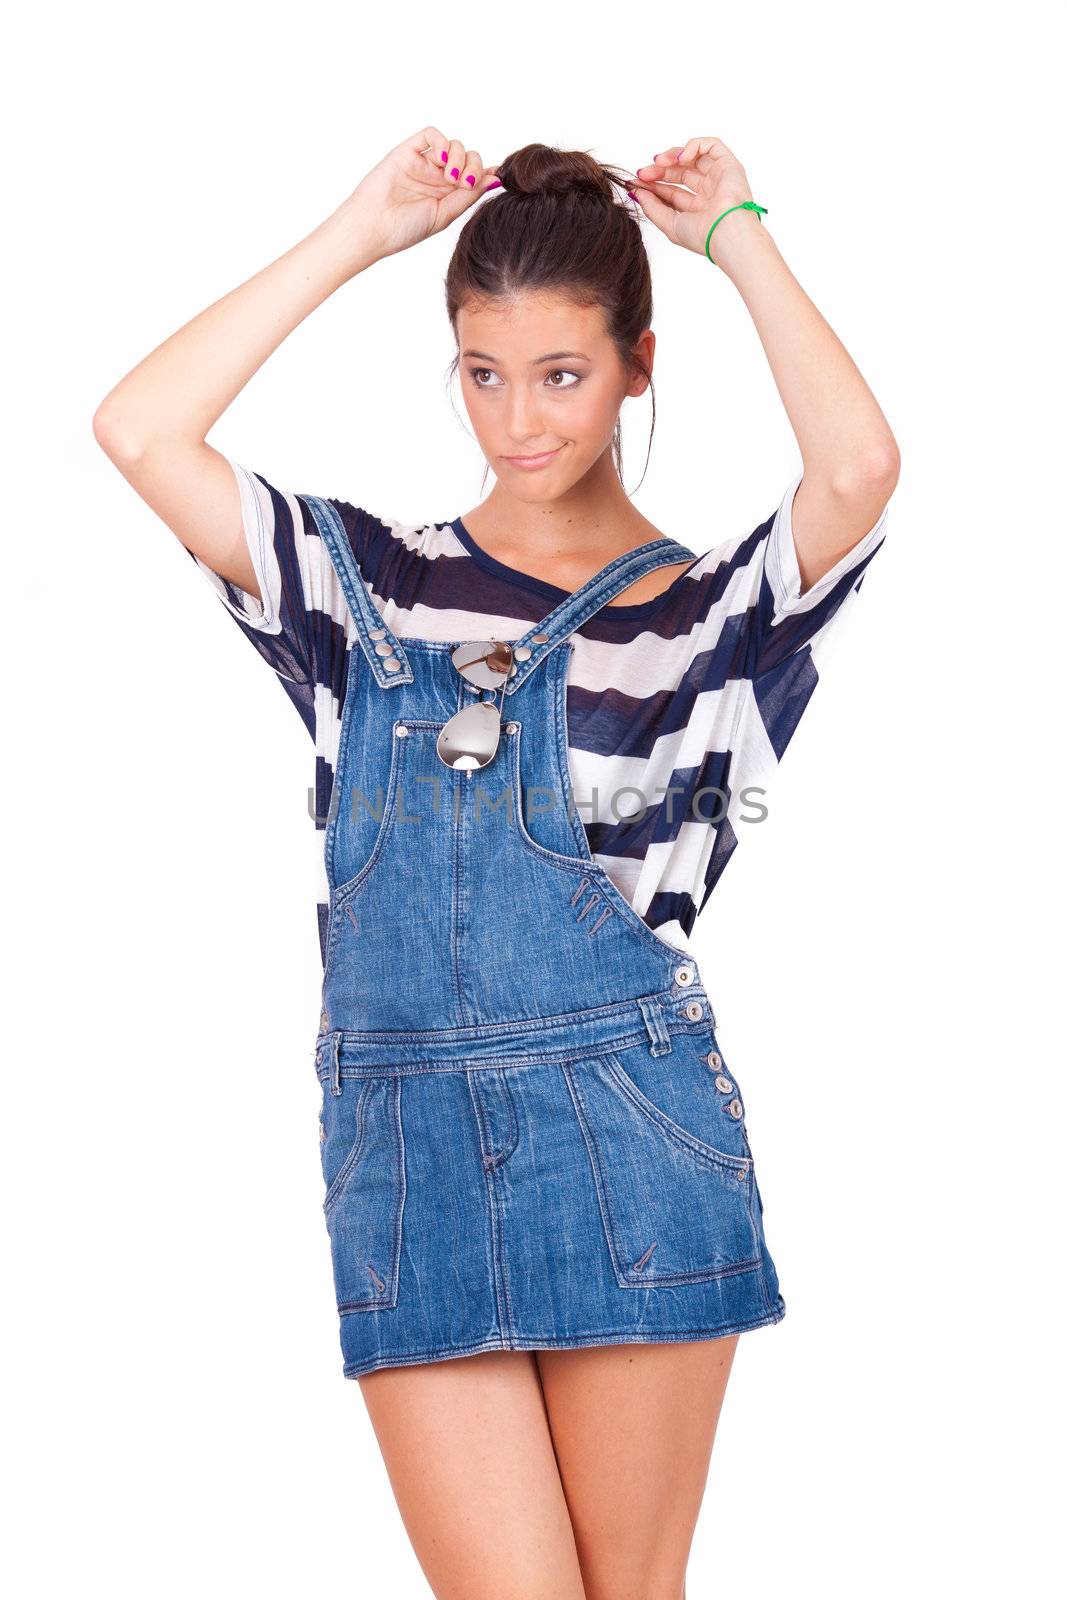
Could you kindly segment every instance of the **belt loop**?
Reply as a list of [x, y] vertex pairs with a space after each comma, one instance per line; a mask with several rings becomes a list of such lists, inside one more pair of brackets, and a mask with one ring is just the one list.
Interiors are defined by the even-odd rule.
[[341, 1095], [341, 1089], [339, 1052], [340, 1046], [340, 1032], [336, 1030], [331, 1033], [332, 1067], [332, 1081], [331, 1092], [335, 1095]]
[[655, 1056], [671, 1052], [671, 1043], [669, 1033], [663, 1021], [663, 1008], [656, 996], [638, 997], [637, 1002], [646, 1026], [650, 1042], [650, 1053]]

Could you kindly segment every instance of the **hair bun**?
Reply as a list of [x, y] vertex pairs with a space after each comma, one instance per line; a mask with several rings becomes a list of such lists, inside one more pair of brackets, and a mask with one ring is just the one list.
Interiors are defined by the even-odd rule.
[[614, 182], [628, 188], [632, 181], [603, 165], [585, 151], [566, 151], [541, 143], [530, 143], [509, 155], [497, 170], [497, 175], [506, 191], [523, 196], [544, 195], [565, 195], [569, 193], [589, 193], [608, 203], [615, 204]]

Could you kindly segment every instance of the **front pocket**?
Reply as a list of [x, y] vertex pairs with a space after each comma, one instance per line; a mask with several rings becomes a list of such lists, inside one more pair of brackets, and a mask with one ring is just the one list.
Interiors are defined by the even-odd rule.
[[396, 1307], [406, 1181], [400, 1104], [402, 1078], [394, 1076], [342, 1079], [342, 1093], [335, 1096], [324, 1081], [321, 1117], [321, 1158], [326, 1189], [323, 1210], [330, 1239], [338, 1310], [343, 1313]]
[[[407, 719], [397, 718], [392, 725], [388, 778], [376, 815], [372, 798], [356, 788], [348, 797], [348, 815], [342, 819], [340, 812], [343, 790], [341, 785], [347, 784], [348, 756], [339, 756], [338, 772], [324, 847], [329, 889], [323, 980], [325, 986], [332, 977], [338, 943], [344, 928], [358, 929], [358, 908], [351, 903], [369, 881], [383, 855], [404, 800], [403, 775], [406, 765], [404, 755], [410, 737], [398, 734], [397, 727], [408, 726]], [[337, 883], [338, 872], [348, 874]]]
[[[672, 968], [682, 957], [682, 952], [662, 938], [636, 911], [600, 863], [592, 857], [584, 829], [579, 821], [584, 853], [571, 855], [552, 850], [533, 837], [529, 830], [521, 772], [521, 746], [522, 722], [517, 720], [512, 738], [509, 772], [516, 834], [524, 849], [536, 859], [565, 870], [580, 872], [595, 886], [606, 906], [633, 932], [651, 948], [656, 950]], [[564, 806], [573, 806], [573, 793], [568, 774], [563, 793]]]
[[[334, 908], [340, 908], [367, 879], [380, 857], [393, 825], [399, 804], [403, 805], [404, 754], [407, 748], [411, 722], [403, 717], [393, 722], [388, 777], [384, 791], [373, 797], [354, 784], [348, 798], [349, 814], [342, 824], [339, 815], [333, 818], [334, 833], [328, 843], [328, 858], [334, 874], [343, 860], [350, 869], [348, 876], [333, 889]], [[348, 762], [340, 769], [345, 782], [348, 777]], [[338, 808], [343, 800], [343, 794], [339, 791]], [[375, 797], [379, 802], [375, 812]]]
[[664, 1103], [676, 1107], [667, 1079], [673, 1059], [682, 1093], [691, 1081], [699, 1086], [689, 1121], [702, 1132], [720, 1131], [720, 1114], [709, 1067], [702, 1067], [708, 1082], [693, 1074], [697, 1056], [683, 1036], [673, 1035], [671, 1052], [655, 1058], [640, 1044], [641, 1071], [663, 1087], [653, 1100], [622, 1067], [621, 1052], [563, 1066], [592, 1166], [607, 1242], [617, 1281], [623, 1287], [682, 1284], [760, 1268], [761, 1254], [754, 1209], [754, 1170], [740, 1122], [722, 1129], [724, 1148], [701, 1137], [663, 1109]]

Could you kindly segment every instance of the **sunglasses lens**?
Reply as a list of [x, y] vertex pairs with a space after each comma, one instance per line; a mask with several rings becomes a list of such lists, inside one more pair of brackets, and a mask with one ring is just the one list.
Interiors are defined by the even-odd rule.
[[479, 702], [464, 708], [453, 716], [440, 731], [437, 741], [437, 754], [448, 766], [462, 770], [477, 769], [488, 765], [495, 755], [499, 744], [501, 719], [498, 707], [485, 702]]
[[482, 688], [497, 690], [513, 670], [513, 650], [510, 642], [490, 640], [464, 643], [452, 651], [452, 660], [457, 669], [466, 680]]

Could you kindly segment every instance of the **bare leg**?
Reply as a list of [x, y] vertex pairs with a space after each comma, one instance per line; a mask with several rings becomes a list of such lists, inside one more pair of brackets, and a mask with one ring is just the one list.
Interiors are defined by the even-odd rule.
[[424, 1574], [439, 1600], [585, 1600], [578, 1556], [555, 1456], [537, 1366], [529, 1352], [486, 1352], [477, 1355], [378, 1371], [358, 1379], [404, 1524]]
[[739, 1334], [714, 1340], [591, 1347], [582, 1350], [536, 1351], [558, 1464], [579, 1555], [587, 1600], [684, 1600], [686, 1565], [706, 1483], [717, 1424]]

